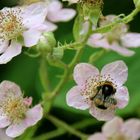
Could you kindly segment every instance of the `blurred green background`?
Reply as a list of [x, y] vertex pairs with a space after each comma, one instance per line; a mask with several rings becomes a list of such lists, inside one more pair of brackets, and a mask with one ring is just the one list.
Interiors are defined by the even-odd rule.
[[[0, 65], [0, 81], [7, 80], [13, 81], [20, 85], [24, 93], [29, 96], [33, 96], [34, 100], [34, 104], [38, 102], [41, 98], [41, 93], [43, 92], [43, 88], [41, 86], [38, 74], [38, 68], [40, 62], [38, 58], [31, 58], [23, 53], [16, 57], [6, 65]], [[131, 57], [123, 57], [114, 52], [110, 52], [106, 54], [98, 60], [98, 61], [94, 64], [100, 68], [107, 63], [111, 62], [115, 60], [119, 60], [121, 59], [125, 61], [129, 68], [129, 75], [128, 80], [126, 84], [128, 87], [130, 95], [130, 101], [127, 107], [124, 109], [117, 111], [117, 114], [123, 116], [123, 118], [140, 117], [140, 48], [135, 49], [136, 54]], [[86, 118], [92, 118], [88, 113], [88, 111], [82, 111], [71, 108], [66, 105], [65, 96], [67, 92], [75, 83], [71, 81], [66, 83], [64, 88], [60, 92], [55, 101], [54, 106], [50, 112], [59, 118], [71, 124]], [[119, 14], [123, 13], [128, 14], [134, 9], [134, 5], [132, 0], [104, 0], [104, 4], [103, 13], [104, 15], [113, 14]], [[58, 25], [59, 27], [55, 34], [56, 39], [63, 43], [65, 41], [69, 42], [69, 41], [73, 40], [72, 31], [73, 21], [67, 23], [59, 23]], [[57, 83], [59, 79], [58, 75], [62, 74], [61, 70], [55, 67], [48, 66], [49, 75], [51, 76], [49, 78], [53, 88]], [[135, 32], [140, 32], [140, 14], [135, 17], [135, 19], [129, 24], [130, 28], [130, 31]], [[100, 123], [83, 129], [81, 130], [86, 133], [91, 133], [100, 130]], [[84, 54], [82, 57], [81, 62], [86, 62], [89, 55], [90, 54], [94, 53], [94, 51], [99, 51], [98, 49], [96, 50], [86, 47]], [[16, 5], [17, 1], [13, 0], [0, 0], [0, 7], [2, 8], [6, 6], [12, 6]], [[63, 60], [66, 62], [70, 62], [75, 52], [73, 51], [66, 51]], [[49, 131], [55, 128], [49, 121], [44, 120], [45, 124], [40, 128], [44, 127], [44, 131]], [[77, 140], [78, 138], [69, 134], [66, 134], [56, 139], [68, 139]], [[43, 133], [42, 131], [38, 130], [38, 133]], [[94, 122], [96, 120], [93, 118]]]

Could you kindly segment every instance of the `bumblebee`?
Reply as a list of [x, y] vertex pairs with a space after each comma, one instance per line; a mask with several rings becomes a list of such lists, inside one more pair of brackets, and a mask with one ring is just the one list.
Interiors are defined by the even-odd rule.
[[98, 86], [97, 87], [97, 91], [96, 95], [91, 99], [94, 101], [96, 107], [97, 107], [104, 110], [108, 108], [113, 108], [111, 109], [115, 108], [115, 107], [117, 103], [116, 99], [114, 99], [113, 95], [115, 94], [116, 90], [111, 82], [106, 81], [102, 83]]

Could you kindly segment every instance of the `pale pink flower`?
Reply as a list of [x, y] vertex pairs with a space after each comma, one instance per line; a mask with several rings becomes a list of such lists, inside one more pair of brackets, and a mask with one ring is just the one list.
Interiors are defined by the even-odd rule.
[[130, 119], [124, 122], [120, 117], [115, 117], [114, 119], [104, 124], [104, 126], [102, 128], [102, 132], [100, 133], [96, 133], [92, 135], [87, 139], [89, 140], [138, 140], [140, 137], [140, 120], [138, 119]]
[[[62, 3], [58, 0], [44, 0], [44, 1], [42, 0], [42, 2], [46, 7], [47, 9], [46, 14], [46, 18], [45, 23], [49, 26], [47, 27], [52, 27], [54, 30], [57, 29], [57, 25], [53, 23], [60, 22], [65, 22], [70, 20], [74, 17], [76, 13], [75, 10], [74, 10], [70, 8], [63, 8], [63, 7]], [[36, 7], [38, 5], [38, 1], [37, 3], [30, 4], [34, 7]]]
[[123, 108], [127, 105], [129, 100], [129, 96], [127, 88], [122, 85], [126, 82], [128, 74], [128, 69], [126, 65], [123, 61], [116, 61], [106, 65], [102, 68], [101, 72], [94, 66], [90, 64], [84, 63], [77, 64], [74, 69], [74, 74], [73, 74], [75, 82], [78, 84], [71, 89], [70, 89], [67, 94], [66, 99], [68, 105], [77, 109], [86, 110], [84, 109], [89, 109], [90, 114], [99, 120], [109, 120], [113, 118], [114, 117], [114, 113], [117, 108]]
[[43, 31], [49, 31], [53, 30], [43, 21], [45, 21], [46, 13], [46, 6], [43, 5], [45, 4], [39, 3], [35, 7], [32, 5], [25, 7], [3, 8], [0, 12], [0, 55], [0, 64], [4, 64], [11, 60], [14, 57], [20, 54], [22, 50], [22, 46], [29, 47], [36, 45]]
[[31, 97], [27, 98], [23, 98], [23, 95], [19, 86], [12, 82], [8, 81], [3, 81], [0, 85], [0, 128], [6, 128], [6, 135], [13, 138], [18, 136], [22, 134], [27, 128], [34, 125], [42, 118], [43, 114], [43, 110], [40, 104], [36, 105], [32, 108], [30, 108], [32, 102], [32, 98]]
[[[128, 26], [127, 28], [126, 24], [121, 23], [112, 28], [112, 30], [106, 33], [96, 33], [92, 35], [91, 36], [88, 41], [88, 45], [93, 47], [96, 48], [103, 48], [108, 50], [112, 50], [120, 54], [121, 55], [126, 56], [130, 56], [134, 55], [135, 52], [134, 51], [129, 49], [130, 48], [135, 48], [140, 47], [140, 33], [134, 33], [128, 32]], [[100, 22], [100, 26], [106, 25], [112, 22], [117, 19], [116, 16], [112, 15], [107, 15], [104, 20]]]

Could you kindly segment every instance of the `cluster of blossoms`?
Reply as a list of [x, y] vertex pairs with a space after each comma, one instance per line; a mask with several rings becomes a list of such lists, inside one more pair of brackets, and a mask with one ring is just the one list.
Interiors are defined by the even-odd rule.
[[[22, 46], [29, 47], [31, 47], [37, 44], [43, 32], [47, 32], [54, 31], [57, 27], [56, 25], [51, 22], [67, 21], [71, 19], [75, 16], [75, 11], [71, 9], [63, 9], [61, 3], [56, 0], [53, 0], [48, 3], [46, 2], [39, 2], [28, 5], [21, 7], [7, 8], [3, 8], [0, 12], [0, 32], [1, 30], [0, 37], [0, 46], [1, 44], [0, 53], [1, 53], [0, 58], [0, 64], [4, 64], [8, 62], [14, 57], [21, 53], [22, 49]], [[56, 7], [55, 9], [53, 8]]]
[[[74, 68], [73, 76], [77, 85], [71, 88], [66, 95], [66, 101], [69, 106], [83, 110], [89, 109], [89, 113], [98, 120], [109, 121], [103, 126], [102, 133], [97, 133], [87, 138], [90, 140], [116, 140], [120, 139], [127, 140], [137, 140], [140, 136], [140, 120], [132, 119], [125, 122], [120, 118], [114, 118], [116, 109], [121, 109], [127, 106], [129, 99], [129, 95], [127, 87], [123, 85], [127, 81], [128, 73], [128, 69], [126, 64], [123, 61], [119, 60], [105, 65], [100, 72], [94, 65], [86, 63], [79, 63]], [[7, 8], [0, 9], [0, 64], [4, 64], [10, 61], [14, 57], [20, 54], [23, 46], [28, 48], [37, 46], [45, 35], [43, 34], [55, 31], [58, 28], [56, 22], [63, 22], [71, 20], [76, 14], [75, 10], [68, 8], [64, 8], [61, 2], [57, 0], [21, 0], [17, 7]], [[128, 32], [128, 26], [124, 23], [119, 22], [114, 26], [111, 27], [109, 32], [92, 34], [97, 28], [101, 28], [106, 26], [113, 22], [121, 20], [121, 16], [110, 15], [103, 17], [98, 17], [100, 14], [100, 10], [101, 6], [98, 7], [97, 4], [101, 4], [103, 0], [63, 0], [68, 2], [71, 4], [75, 3], [87, 5], [89, 1], [91, 7], [91, 5], [96, 3], [96, 12], [92, 9], [88, 14], [85, 8], [80, 16], [87, 15], [89, 16], [83, 18], [82, 28], [79, 32], [80, 36], [88, 34], [90, 22], [92, 23], [91, 28], [92, 33], [88, 36], [87, 41], [82, 43], [95, 48], [101, 48], [115, 51], [121, 55], [126, 56], [132, 56], [135, 52], [128, 48], [135, 48], [140, 47], [140, 33], [132, 33]], [[3, 81], [0, 85], [0, 126], [1, 130], [0, 135], [7, 135], [4, 139], [9, 139], [17, 137], [23, 133], [27, 128], [36, 124], [43, 116], [43, 109], [40, 103], [31, 108], [32, 102], [32, 97], [24, 97], [19, 86], [12, 82], [8, 81]], [[93, 22], [90, 17], [94, 15], [94, 13], [99, 21], [98, 24]], [[47, 37], [46, 44], [50, 41]], [[132, 129], [130, 131], [130, 125]], [[56, 44], [55, 40], [53, 43]]]

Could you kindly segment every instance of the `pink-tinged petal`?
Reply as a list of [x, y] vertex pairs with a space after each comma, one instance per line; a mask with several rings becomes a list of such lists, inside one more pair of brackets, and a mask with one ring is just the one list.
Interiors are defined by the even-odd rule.
[[92, 77], [93, 78], [99, 75], [99, 71], [96, 67], [91, 65], [91, 64], [84, 63], [80, 63], [76, 65], [74, 69], [74, 75], [73, 73], [74, 79], [75, 80], [77, 84], [82, 85], [84, 85], [89, 78]]
[[[110, 80], [118, 86], [122, 86], [126, 81], [128, 76], [128, 69], [126, 64], [122, 61], [117, 61], [110, 63], [104, 66], [101, 71], [101, 75], [106, 77], [104, 78], [106, 79], [102, 79], [104, 80]], [[107, 76], [109, 78], [107, 79], [106, 78]]]
[[140, 33], [129, 33], [125, 34], [123, 37], [122, 35], [122, 40], [123, 46], [130, 48], [133, 47], [131, 48], [135, 48], [140, 47]]
[[0, 128], [4, 128], [11, 124], [10, 120], [5, 116], [0, 116]]
[[56, 30], [57, 29], [57, 25], [54, 24], [50, 22], [46, 21], [45, 21], [43, 25], [44, 27], [44, 31], [47, 32], [52, 32]]
[[124, 134], [126, 136], [132, 140], [138, 140], [140, 137], [140, 120], [138, 119], [131, 119], [127, 121], [126, 121], [123, 126], [122, 131]]
[[[61, 1], [60, 3], [58, 0], [54, 0], [50, 2], [47, 8], [49, 13], [57, 13], [62, 7]], [[55, 7], [55, 8], [54, 9], [54, 7]]]
[[103, 110], [98, 108], [93, 105], [90, 109], [89, 112], [90, 114], [98, 120], [103, 121], [108, 121], [114, 118], [115, 115], [114, 114], [115, 111], [111, 109], [109, 109]]
[[89, 105], [86, 101], [85, 97], [83, 96], [82, 96], [81, 92], [82, 92], [78, 86], [76, 86], [74, 87], [68, 91], [67, 95], [66, 96], [66, 101], [68, 105], [77, 109], [79, 109], [84, 110], [89, 108]]
[[25, 123], [29, 126], [27, 127], [35, 125], [40, 119], [41, 121], [41, 119], [43, 116], [43, 109], [41, 105], [39, 104], [30, 109], [26, 112], [26, 117], [24, 121], [24, 123]]
[[92, 47], [96, 48], [100, 48], [109, 49], [111, 48], [111, 46], [108, 42], [107, 39], [102, 35], [104, 34], [96, 33], [98, 34], [91, 35], [89, 39], [87, 44]]
[[127, 57], [131, 56], [135, 54], [135, 52], [124, 47], [119, 45], [118, 43], [114, 42], [111, 46], [111, 48], [110, 49], [116, 52], [121, 55], [125, 56], [129, 56]]
[[20, 44], [16, 42], [12, 41], [10, 45], [5, 51], [1, 56], [0, 54], [0, 64], [6, 64], [8, 62], [14, 57], [20, 54], [22, 49], [22, 48], [21, 44]]
[[53, 22], [59, 22], [63, 21], [63, 22], [71, 20], [75, 15], [77, 13], [72, 9], [65, 9], [64, 7], [64, 9], [57, 11], [57, 15], [56, 12], [51, 12], [53, 13], [49, 12], [48, 11], [47, 19]]
[[123, 86], [123, 87], [118, 88], [115, 94], [115, 98], [117, 101], [117, 107], [120, 108], [125, 108], [123, 107], [127, 106], [129, 100], [129, 96], [128, 89], [127, 88]]
[[30, 5], [25, 7], [24, 10], [22, 17], [23, 15], [23, 24], [25, 27], [26, 28], [34, 28], [34, 25], [36, 28], [36, 25], [42, 24], [45, 20], [47, 13], [47, 8], [46, 4], [45, 4], [42, 2], [37, 2], [39, 3], [34, 3]]
[[87, 44], [92, 47], [97, 48], [103, 48], [108, 50], [112, 50], [120, 54], [120, 55], [127, 56], [131, 56], [135, 54], [135, 52], [126, 48], [125, 49], [125, 45], [123, 48], [123, 44], [121, 47], [117, 42], [112, 42], [114, 43], [110, 44], [109, 43], [105, 37], [101, 34], [97, 33], [97, 34], [92, 35], [89, 39]]
[[28, 30], [23, 33], [24, 41], [26, 47], [29, 47], [33, 46], [37, 44], [41, 35], [41, 32], [33, 29], [29, 29], [31, 30]]
[[10, 125], [6, 130], [6, 135], [13, 138], [17, 137], [23, 133], [24, 133], [24, 132], [28, 126], [26, 125], [28, 124], [24, 123], [24, 121], [23, 121], [19, 122], [20, 123]]
[[107, 122], [107, 124], [106, 122], [102, 128], [102, 130], [103, 134], [107, 137], [111, 137], [117, 134], [118, 132], [118, 134], [122, 132], [121, 131], [123, 124], [123, 120], [119, 117], [116, 117], [110, 121]]
[[24, 98], [24, 101], [23, 101], [25, 105], [29, 107], [32, 103], [32, 97], [28, 97]]
[[88, 140], [107, 140], [107, 138], [101, 133], [96, 133], [88, 137]]
[[5, 129], [0, 129], [0, 140], [12, 140], [12, 138], [8, 137], [5, 132]]
[[2, 53], [7, 49], [9, 42], [10, 41], [0, 41], [0, 53]]
[[21, 96], [22, 93], [20, 87], [16, 84], [13, 82], [8, 81], [4, 80], [6, 81], [1, 82], [0, 87], [0, 100], [1, 100], [10, 94], [9, 93], [9, 92], [13, 94], [15, 96]]

